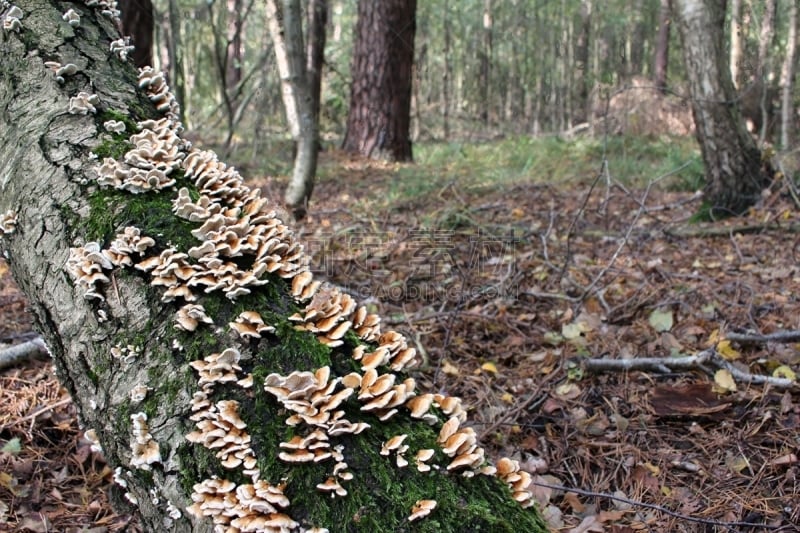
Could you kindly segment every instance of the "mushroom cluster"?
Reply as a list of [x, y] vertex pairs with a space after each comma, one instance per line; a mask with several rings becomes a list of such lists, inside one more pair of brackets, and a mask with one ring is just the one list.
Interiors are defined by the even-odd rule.
[[408, 519], [409, 522], [413, 521], [420, 518], [424, 517], [430, 514], [432, 510], [436, 507], [437, 503], [435, 500], [418, 500], [412, 508], [412, 512]]
[[198, 517], [211, 517], [216, 526], [215, 531], [236, 532], [286, 532], [297, 528], [299, 524], [279, 510], [289, 506], [289, 501], [283, 493], [283, 486], [277, 486], [261, 481], [250, 484], [237, 485], [231, 481], [211, 478], [193, 486], [192, 499], [194, 503], [186, 509], [191, 514]]
[[352, 297], [333, 286], [329, 285], [318, 290], [310, 302], [302, 312], [296, 313], [289, 317], [289, 320], [298, 322], [296, 329], [314, 332], [320, 342], [331, 347], [339, 346], [343, 344], [342, 338], [353, 324], [349, 319], [356, 309], [356, 302]]
[[265, 323], [259, 313], [252, 311], [244, 311], [236, 318], [234, 322], [230, 322], [229, 326], [238, 333], [240, 337], [244, 339], [251, 338], [256, 339], [261, 338], [262, 333], [271, 333], [275, 331], [275, 328]]
[[200, 323], [213, 324], [213, 320], [207, 315], [202, 305], [196, 304], [186, 304], [179, 309], [176, 314], [176, 322], [175, 327], [186, 331], [195, 331]]
[[130, 45], [130, 37], [125, 37], [115, 40], [110, 43], [110, 49], [111, 53], [117, 55], [121, 61], [126, 61], [129, 54], [134, 50], [134, 46]]
[[150, 470], [152, 463], [161, 462], [161, 457], [158, 443], [151, 435], [147, 422], [148, 416], [143, 412], [131, 414], [132, 427], [133, 429], [133, 438], [131, 442], [131, 448], [132, 454], [130, 462], [131, 466], [144, 470]]
[[[80, 114], [84, 115], [96, 113], [96, 106], [99, 105], [99, 97], [95, 94], [91, 94], [81, 90], [76, 96], [70, 98], [68, 112], [72, 114]], [[59, 67], [57, 71], [64, 68], [66, 67]], [[57, 78], [61, 76], [57, 74]], [[63, 83], [63, 76], [61, 80]], [[71, 72], [72, 68], [69, 69]]]
[[120, 24], [119, 15], [120, 17], [120, 12], [117, 6], [117, 0], [86, 0], [85, 4], [89, 7], [94, 7], [98, 9], [102, 15], [106, 16], [112, 19], [113, 22], [118, 25]]
[[12, 210], [8, 210], [0, 216], [0, 236], [1, 236], [13, 233], [15, 231], [17, 222], [17, 216], [16, 212]]
[[246, 425], [239, 415], [239, 402], [232, 400], [221, 400], [202, 409], [198, 409], [193, 416], [196, 421], [196, 430], [186, 435], [188, 442], [199, 443], [211, 450], [215, 450], [215, 456], [220, 460], [220, 464], [227, 469], [234, 469], [240, 466], [244, 467], [243, 473], [257, 482], [259, 476], [259, 471], [256, 458], [250, 446], [251, 439], [249, 434], [245, 431]]
[[110, 120], [103, 123], [103, 127], [108, 131], [112, 133], [120, 134], [125, 132], [126, 126], [123, 121]]
[[[70, 76], [75, 74], [79, 71], [77, 65], [70, 63], [63, 65], [61, 63], [54, 61], [46, 61], [44, 63], [45, 67], [49, 68], [54, 74], [58, 83], [63, 84], [65, 81], [65, 76]], [[89, 104], [84, 104], [80, 111], [77, 110], [73, 111], [71, 107], [70, 112], [78, 112], [85, 114], [90, 110], [93, 105], [98, 102], [94, 101]], [[82, 101], [86, 98], [87, 100], [89, 96], [78, 98], [78, 101]]]
[[133, 264], [132, 254], [136, 254], [140, 257], [144, 255], [145, 251], [149, 248], [155, 246], [155, 241], [152, 237], [142, 236], [140, 230], [133, 226], [127, 226], [110, 242], [109, 246], [101, 251], [102, 255], [107, 258], [112, 265], [117, 267], [132, 266]]
[[19, 32], [21, 28], [21, 22], [20, 22], [24, 15], [23, 11], [17, 5], [11, 5], [4, 15], [2, 21], [3, 29], [6, 31], [14, 31]]
[[62, 19], [66, 22], [73, 28], [80, 26], [80, 16], [75, 10], [70, 8], [62, 15]]
[[145, 90], [150, 100], [155, 106], [158, 111], [166, 115], [166, 117], [177, 121], [179, 116], [179, 107], [176, 99], [169, 89], [163, 73], [155, 71], [152, 67], [147, 66], [139, 69], [138, 83], [138, 87]]
[[[180, 125], [169, 119], [164, 118], [157, 121], [151, 120], [138, 123], [140, 132], [129, 138], [134, 147], [125, 154], [122, 162], [106, 157], [96, 170], [98, 175], [97, 182], [101, 185], [137, 194], [154, 190], [162, 190], [173, 186], [175, 181], [171, 174], [181, 165], [181, 161], [185, 155], [185, 145], [178, 135]], [[113, 123], [109, 126], [118, 130], [117, 124]]]
[[476, 433], [472, 427], [459, 428], [460, 420], [458, 416], [452, 416], [441, 428], [437, 441], [445, 454], [452, 459], [447, 466], [447, 470], [464, 470], [463, 475], [468, 476], [474, 475], [475, 471], [481, 467], [485, 461], [485, 453], [482, 447], [478, 447]]
[[513, 499], [519, 503], [522, 507], [526, 508], [534, 505], [534, 501], [533, 495], [529, 488], [532, 478], [531, 474], [521, 469], [518, 461], [508, 458], [502, 458], [497, 462], [495, 475], [507, 483], [512, 492]]
[[70, 253], [65, 268], [75, 282], [84, 292], [84, 299], [98, 299], [104, 302], [105, 298], [98, 290], [96, 283], [109, 283], [110, 279], [103, 273], [104, 269], [110, 270], [114, 266], [101, 251], [99, 243], [95, 242], [90, 242], [80, 247], [70, 248]]
[[362, 370], [368, 370], [377, 368], [378, 366], [387, 365], [395, 372], [399, 372], [414, 366], [419, 363], [416, 357], [416, 349], [408, 346], [405, 338], [402, 334], [391, 330], [377, 336], [378, 348], [371, 352], [367, 352], [367, 346], [361, 345], [354, 349], [352, 357], [360, 362], [362, 366]]

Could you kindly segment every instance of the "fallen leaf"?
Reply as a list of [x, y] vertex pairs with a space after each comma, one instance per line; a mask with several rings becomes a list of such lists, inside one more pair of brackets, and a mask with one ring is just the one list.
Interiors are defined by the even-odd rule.
[[459, 368], [449, 362], [450, 361], [445, 360], [442, 365], [442, 372], [448, 375], [452, 375], [457, 376], [461, 374]]
[[604, 527], [602, 523], [598, 520], [597, 516], [593, 515], [585, 517], [581, 523], [577, 526], [569, 531], [569, 533], [602, 532], [604, 531]]
[[729, 370], [721, 369], [715, 373], [714, 378], [715, 385], [713, 389], [715, 392], [722, 393], [735, 392], [737, 388], [736, 384]]
[[0, 452], [6, 453], [14, 455], [19, 453], [22, 449], [20, 440], [18, 437], [14, 437], [5, 443], [0, 450]]
[[513, 404], [514, 402], [514, 396], [510, 393], [507, 392], [503, 394], [502, 393], [501, 400], [502, 401], [509, 404]]
[[560, 385], [556, 387], [555, 392], [557, 395], [562, 397], [566, 399], [573, 399], [578, 397], [581, 393], [581, 389], [574, 383], [568, 382]]
[[487, 362], [482, 364], [480, 368], [484, 371], [489, 373], [496, 374], [498, 372], [497, 368], [495, 364], [491, 362]]
[[789, 367], [785, 365], [781, 365], [774, 369], [772, 373], [773, 377], [779, 378], [783, 378], [788, 379], [792, 381], [796, 381], [796, 375], [794, 371]]
[[580, 337], [582, 333], [582, 329], [579, 324], [572, 323], [562, 325], [562, 330], [561, 334], [564, 338], [568, 340], [572, 340]]
[[726, 339], [719, 341], [716, 346], [716, 350], [723, 359], [730, 361], [736, 360], [740, 358], [741, 356], [740, 352], [733, 348], [730, 341]]
[[577, 494], [573, 492], [567, 492], [563, 498], [564, 502], [568, 504], [574, 513], [583, 513], [585, 510], [585, 506], [579, 499]]
[[660, 332], [669, 331], [673, 325], [673, 315], [670, 309], [663, 311], [656, 309], [650, 315], [648, 321], [655, 331]]

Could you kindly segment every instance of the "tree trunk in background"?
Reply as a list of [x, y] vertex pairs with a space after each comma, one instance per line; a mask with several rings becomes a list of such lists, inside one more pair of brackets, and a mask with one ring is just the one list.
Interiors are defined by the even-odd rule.
[[731, 12], [729, 66], [733, 85], [738, 89], [741, 85], [740, 75], [741, 71], [740, 69], [743, 55], [743, 47], [741, 15], [741, 0], [730, 0]]
[[479, 96], [481, 101], [479, 105], [479, 113], [481, 121], [485, 124], [489, 124], [491, 112], [491, 92], [490, 88], [491, 84], [492, 52], [492, 29], [493, 25], [492, 4], [492, 0], [484, 0], [484, 7], [482, 17], [482, 47], [479, 53], [480, 67], [480, 76], [479, 80], [480, 88]]
[[131, 55], [135, 65], [140, 68], [153, 65], [153, 36], [154, 30], [153, 7], [151, 0], [119, 0], [118, 5], [121, 12], [122, 34], [131, 37], [131, 42], [135, 47]]
[[373, 158], [409, 162], [412, 158], [412, 145], [409, 137], [414, 48], [416, 0], [358, 0], [358, 18], [351, 70], [352, 79], [346, 131], [343, 143], [344, 150]]
[[[237, 172], [179, 139], [179, 123], [159, 115], [148, 98], [167, 89], [156, 79], [139, 79], [133, 67], [109, 55], [109, 43], [118, 37], [102, 14], [83, 17], [79, 30], [66, 26], [61, 15], [68, 7], [87, 11], [85, 3], [43, 0], [15, 0], [24, 15], [22, 31], [4, 34], [0, 72], [0, 212], [17, 222], [4, 221], [2, 240], [12, 273], [28, 299], [40, 332], [48, 344], [60, 381], [72, 395], [83, 427], [93, 429], [116, 478], [136, 508], [144, 531], [178, 533], [245, 530], [245, 523], [296, 519], [285, 531], [323, 527], [335, 532], [391, 532], [421, 528], [452, 533], [474, 530], [498, 532], [546, 532], [535, 509], [523, 509], [498, 477], [478, 473], [470, 478], [449, 470], [444, 448], [436, 443], [445, 417], [429, 410], [433, 425], [414, 417], [406, 404], [384, 422], [368, 408], [368, 392], [380, 393], [361, 379], [363, 362], [353, 358], [355, 349], [370, 339], [396, 359], [400, 354], [389, 343], [406, 341], [387, 332], [376, 338], [371, 315], [353, 325], [355, 306], [333, 287], [319, 289], [310, 304], [304, 254], [289, 230], [275, 218], [272, 205], [246, 186]], [[58, 83], [44, 60], [65, 60], [63, 49], [81, 70], [67, 85]], [[403, 433], [410, 466], [400, 469], [397, 454], [381, 455], [382, 444]], [[414, 384], [380, 364], [381, 385], [397, 377], [390, 399], [413, 392]], [[418, 500], [437, 500], [431, 514], [410, 525], [408, 517]], [[433, 449], [432, 471], [422, 473], [414, 463], [420, 449]], [[146, 181], [126, 162], [149, 167], [156, 156], [165, 172], [148, 174]], [[167, 145], [156, 154], [131, 136], [141, 126], [140, 138]], [[125, 122], [126, 132], [111, 134], [102, 125], [111, 118]], [[67, 111], [76, 91], [92, 93], [91, 100], [73, 100], [85, 113]], [[183, 330], [175, 328], [178, 309], [193, 313], [182, 317]], [[253, 311], [273, 328], [258, 327], [258, 320], [242, 312]], [[206, 318], [184, 305], [186, 299], [203, 308]], [[341, 495], [322, 490], [318, 486], [337, 487]], [[294, 409], [293, 425], [287, 425], [288, 409]], [[280, 383], [295, 391], [286, 398]], [[251, 336], [242, 338], [230, 323]]]
[[759, 100], [759, 106], [761, 114], [761, 127], [759, 133], [759, 144], [764, 144], [767, 138], [768, 131], [772, 125], [773, 111], [772, 97], [774, 92], [773, 58], [770, 50], [775, 34], [775, 16], [777, 0], [764, 0], [764, 13], [759, 34], [759, 40], [756, 75], [759, 83], [755, 86], [760, 89]]
[[191, 126], [185, 118], [186, 106], [186, 88], [184, 74], [184, 64], [183, 60], [184, 54], [181, 36], [181, 31], [180, 10], [178, 4], [178, 0], [168, 0], [168, 10], [169, 36], [167, 40], [167, 44], [169, 61], [169, 69], [167, 73], [170, 84], [173, 88], [173, 92], [181, 109], [181, 121], [186, 122], [187, 127]]
[[788, 27], [788, 32], [784, 59], [781, 74], [782, 103], [781, 108], [781, 132], [780, 145], [783, 150], [789, 150], [793, 141], [794, 127], [794, 113], [793, 96], [797, 42], [798, 11], [800, 0], [790, 0]]
[[235, 95], [237, 86], [242, 81], [242, 68], [244, 53], [243, 33], [245, 12], [243, 0], [227, 0], [227, 11], [228, 27], [225, 33], [227, 37], [226, 55], [226, 59], [225, 63], [227, 71], [226, 76], [226, 88], [234, 103], [236, 99]]
[[311, 111], [318, 123], [320, 114], [322, 71], [324, 63], [324, 54], [326, 39], [326, 29], [328, 18], [328, 9], [327, 0], [309, 0], [307, 16], [308, 23], [307, 36], [306, 68], [311, 100]]
[[299, 0], [267, 0], [268, 26], [272, 37], [282, 88], [282, 94], [289, 130], [296, 144], [296, 151], [293, 172], [285, 192], [284, 201], [297, 220], [305, 216], [313, 188], [316, 172], [319, 143], [319, 129], [318, 114], [314, 114], [313, 101], [309, 84], [309, 74], [306, 70], [307, 52], [303, 43], [302, 15]]
[[580, 17], [580, 28], [577, 38], [575, 50], [575, 71], [577, 75], [578, 93], [578, 98], [577, 107], [580, 111], [581, 115], [576, 118], [578, 122], [586, 121], [591, 113], [589, 97], [593, 81], [591, 75], [589, 49], [590, 51], [592, 15], [592, 0], [582, 0], [579, 13]]
[[450, 13], [448, 0], [443, 0], [443, 15], [442, 19], [444, 28], [444, 48], [443, 52], [444, 64], [444, 68], [442, 84], [442, 101], [441, 110], [443, 125], [443, 137], [445, 141], [449, 139], [450, 135], [450, 124], [449, 120], [450, 100], [450, 88], [452, 76], [451, 53]]
[[662, 93], [666, 92], [667, 84], [667, 77], [669, 61], [669, 49], [671, 18], [671, 0], [660, 0], [658, 31], [655, 48], [654, 61], [654, 73], [653, 80], [655, 85]]
[[760, 198], [762, 189], [771, 182], [771, 173], [762, 160], [761, 153], [746, 129], [739, 112], [727, 60], [723, 33], [725, 13], [720, 2], [716, 0], [673, 0], [683, 42], [684, 58], [688, 77], [697, 137], [703, 157], [706, 179], [705, 195], [710, 215], [718, 217], [742, 214]]

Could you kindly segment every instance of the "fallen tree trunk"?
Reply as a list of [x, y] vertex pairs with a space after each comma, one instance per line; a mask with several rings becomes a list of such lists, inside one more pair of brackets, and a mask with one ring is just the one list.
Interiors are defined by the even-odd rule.
[[175, 101], [161, 75], [146, 69], [137, 74], [126, 57], [129, 51], [115, 33], [115, 8], [105, 0], [84, 4], [46, 0], [20, 0], [4, 10], [0, 49], [0, 233], [13, 275], [30, 302], [38, 326], [50, 349], [60, 380], [72, 395], [89, 437], [97, 439], [127, 500], [136, 507], [146, 531], [475, 531], [546, 531], [527, 488], [531, 477], [506, 458], [490, 466], [456, 398], [418, 393], [403, 371], [415, 363], [415, 354], [399, 333], [380, 331], [379, 319], [335, 288], [313, 282], [303, 250], [258, 191], [249, 190], [235, 170], [181, 139]]

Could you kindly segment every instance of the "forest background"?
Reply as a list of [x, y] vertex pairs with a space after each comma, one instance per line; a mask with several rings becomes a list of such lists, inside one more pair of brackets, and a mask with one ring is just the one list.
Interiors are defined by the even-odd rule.
[[[315, 269], [366, 299], [377, 295], [373, 305], [418, 343], [428, 358], [419, 379], [469, 399], [482, 437], [497, 451], [516, 451], [542, 483], [590, 490], [593, 494], [540, 487], [538, 498], [553, 529], [694, 531], [696, 527], [735, 528], [750, 522], [771, 530], [800, 523], [796, 432], [800, 422], [797, 389], [757, 377], [792, 378], [798, 367], [798, 262], [796, 174], [798, 167], [795, 76], [797, 1], [727, 1], [726, 48], [741, 117], [781, 174], [769, 195], [739, 220], [689, 225], [699, 208], [705, 172], [697, 144], [680, 40], [668, 0], [549, 1], [433, 0], [417, 4], [409, 130], [415, 164], [386, 164], [339, 151], [348, 116], [357, 3], [328, 1], [320, 109], [321, 155], [317, 187], [298, 233], [315, 253]], [[192, 138], [213, 145], [274, 197], [281, 195], [292, 168], [293, 151], [263, 2], [231, 0], [224, 2], [154, 2], [153, 60], [166, 71], [183, 107], [183, 120]], [[69, 519], [115, 530], [130, 526], [95, 493], [109, 476], [75, 428], [66, 402], [43, 366], [35, 366], [4, 373], [4, 393], [12, 405], [3, 421], [4, 459], [18, 466], [1, 478], [0, 516], [34, 532]], [[596, 374], [585, 371], [585, 360], [649, 355], [668, 359], [694, 356], [711, 346], [735, 366], [728, 376], [698, 364], [656, 376], [660, 368]], [[22, 301], [6, 278], [3, 285], [4, 341], [20, 342], [30, 329]], [[65, 437], [74, 441], [73, 448], [59, 450], [57, 477], [24, 458]]]

